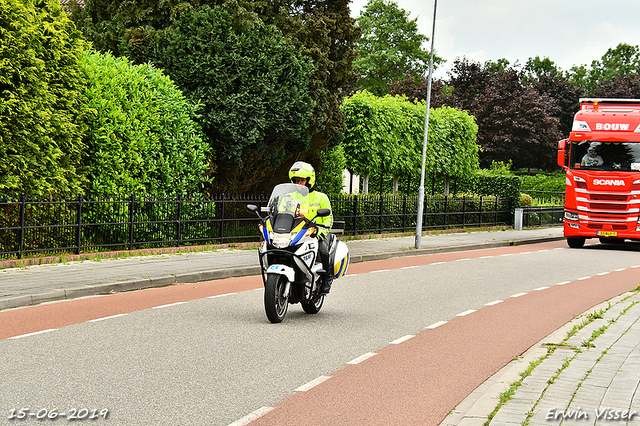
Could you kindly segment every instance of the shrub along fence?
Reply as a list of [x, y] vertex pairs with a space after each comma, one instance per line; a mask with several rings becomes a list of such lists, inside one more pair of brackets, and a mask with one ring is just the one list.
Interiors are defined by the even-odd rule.
[[[258, 241], [257, 217], [246, 211], [246, 204], [267, 205], [268, 196], [226, 196], [222, 194], [211, 198], [176, 197], [170, 198], [107, 197], [33, 198], [23, 196], [13, 199], [0, 197], [0, 258], [17, 258], [57, 253], [70, 253], [228, 243], [246, 241]], [[335, 221], [344, 221], [344, 233], [350, 235], [390, 232], [415, 232], [418, 196], [366, 195], [339, 195], [330, 197]], [[437, 229], [513, 225], [512, 198], [485, 196], [443, 197], [425, 197], [423, 229]]]

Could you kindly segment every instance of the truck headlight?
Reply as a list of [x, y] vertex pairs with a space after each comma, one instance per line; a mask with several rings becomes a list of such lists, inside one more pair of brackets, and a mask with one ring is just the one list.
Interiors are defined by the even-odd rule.
[[579, 219], [579, 215], [576, 213], [565, 211], [564, 218], [568, 220], [574, 221], [578, 221]]

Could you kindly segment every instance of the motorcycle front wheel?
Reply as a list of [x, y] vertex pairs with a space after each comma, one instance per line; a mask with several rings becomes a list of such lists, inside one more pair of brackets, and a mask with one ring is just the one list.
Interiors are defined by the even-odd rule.
[[272, 274], [268, 274], [265, 285], [264, 302], [266, 315], [270, 322], [275, 323], [281, 323], [287, 313], [288, 305], [288, 299], [289, 295], [284, 293], [286, 289], [287, 279], [284, 275]]
[[302, 302], [301, 304], [303, 309], [305, 313], [310, 314], [317, 314], [320, 310], [323, 305], [324, 300], [325, 296], [323, 295], [319, 295], [311, 301], [307, 302]]

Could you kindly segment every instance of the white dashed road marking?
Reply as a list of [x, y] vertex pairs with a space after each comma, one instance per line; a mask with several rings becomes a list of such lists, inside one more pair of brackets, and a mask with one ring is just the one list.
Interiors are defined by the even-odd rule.
[[306, 384], [301, 386], [294, 390], [297, 392], [305, 392], [309, 390], [330, 378], [330, 376], [319, 376], [319, 377]]
[[396, 345], [406, 341], [416, 336], [414, 335], [407, 335], [403, 337], [402, 337], [391, 342], [390, 343], [390, 344], [394, 344]]
[[348, 362], [347, 363], [347, 364], [354, 365], [358, 364], [378, 354], [371, 352], [366, 354], [365, 354]]

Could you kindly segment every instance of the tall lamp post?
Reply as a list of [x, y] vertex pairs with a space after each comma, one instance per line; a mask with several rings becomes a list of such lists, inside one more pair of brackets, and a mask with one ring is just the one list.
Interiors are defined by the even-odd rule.
[[434, 7], [430, 55], [428, 81], [426, 107], [422, 160], [420, 184], [419, 188], [418, 207], [416, 232], [415, 241], [415, 248], [419, 250], [421, 243], [424, 197], [424, 185], [426, 161], [426, 154], [428, 135], [428, 128], [432, 80], [433, 66], [434, 46], [435, 26], [436, 20], [437, 0], [434, 0]]

